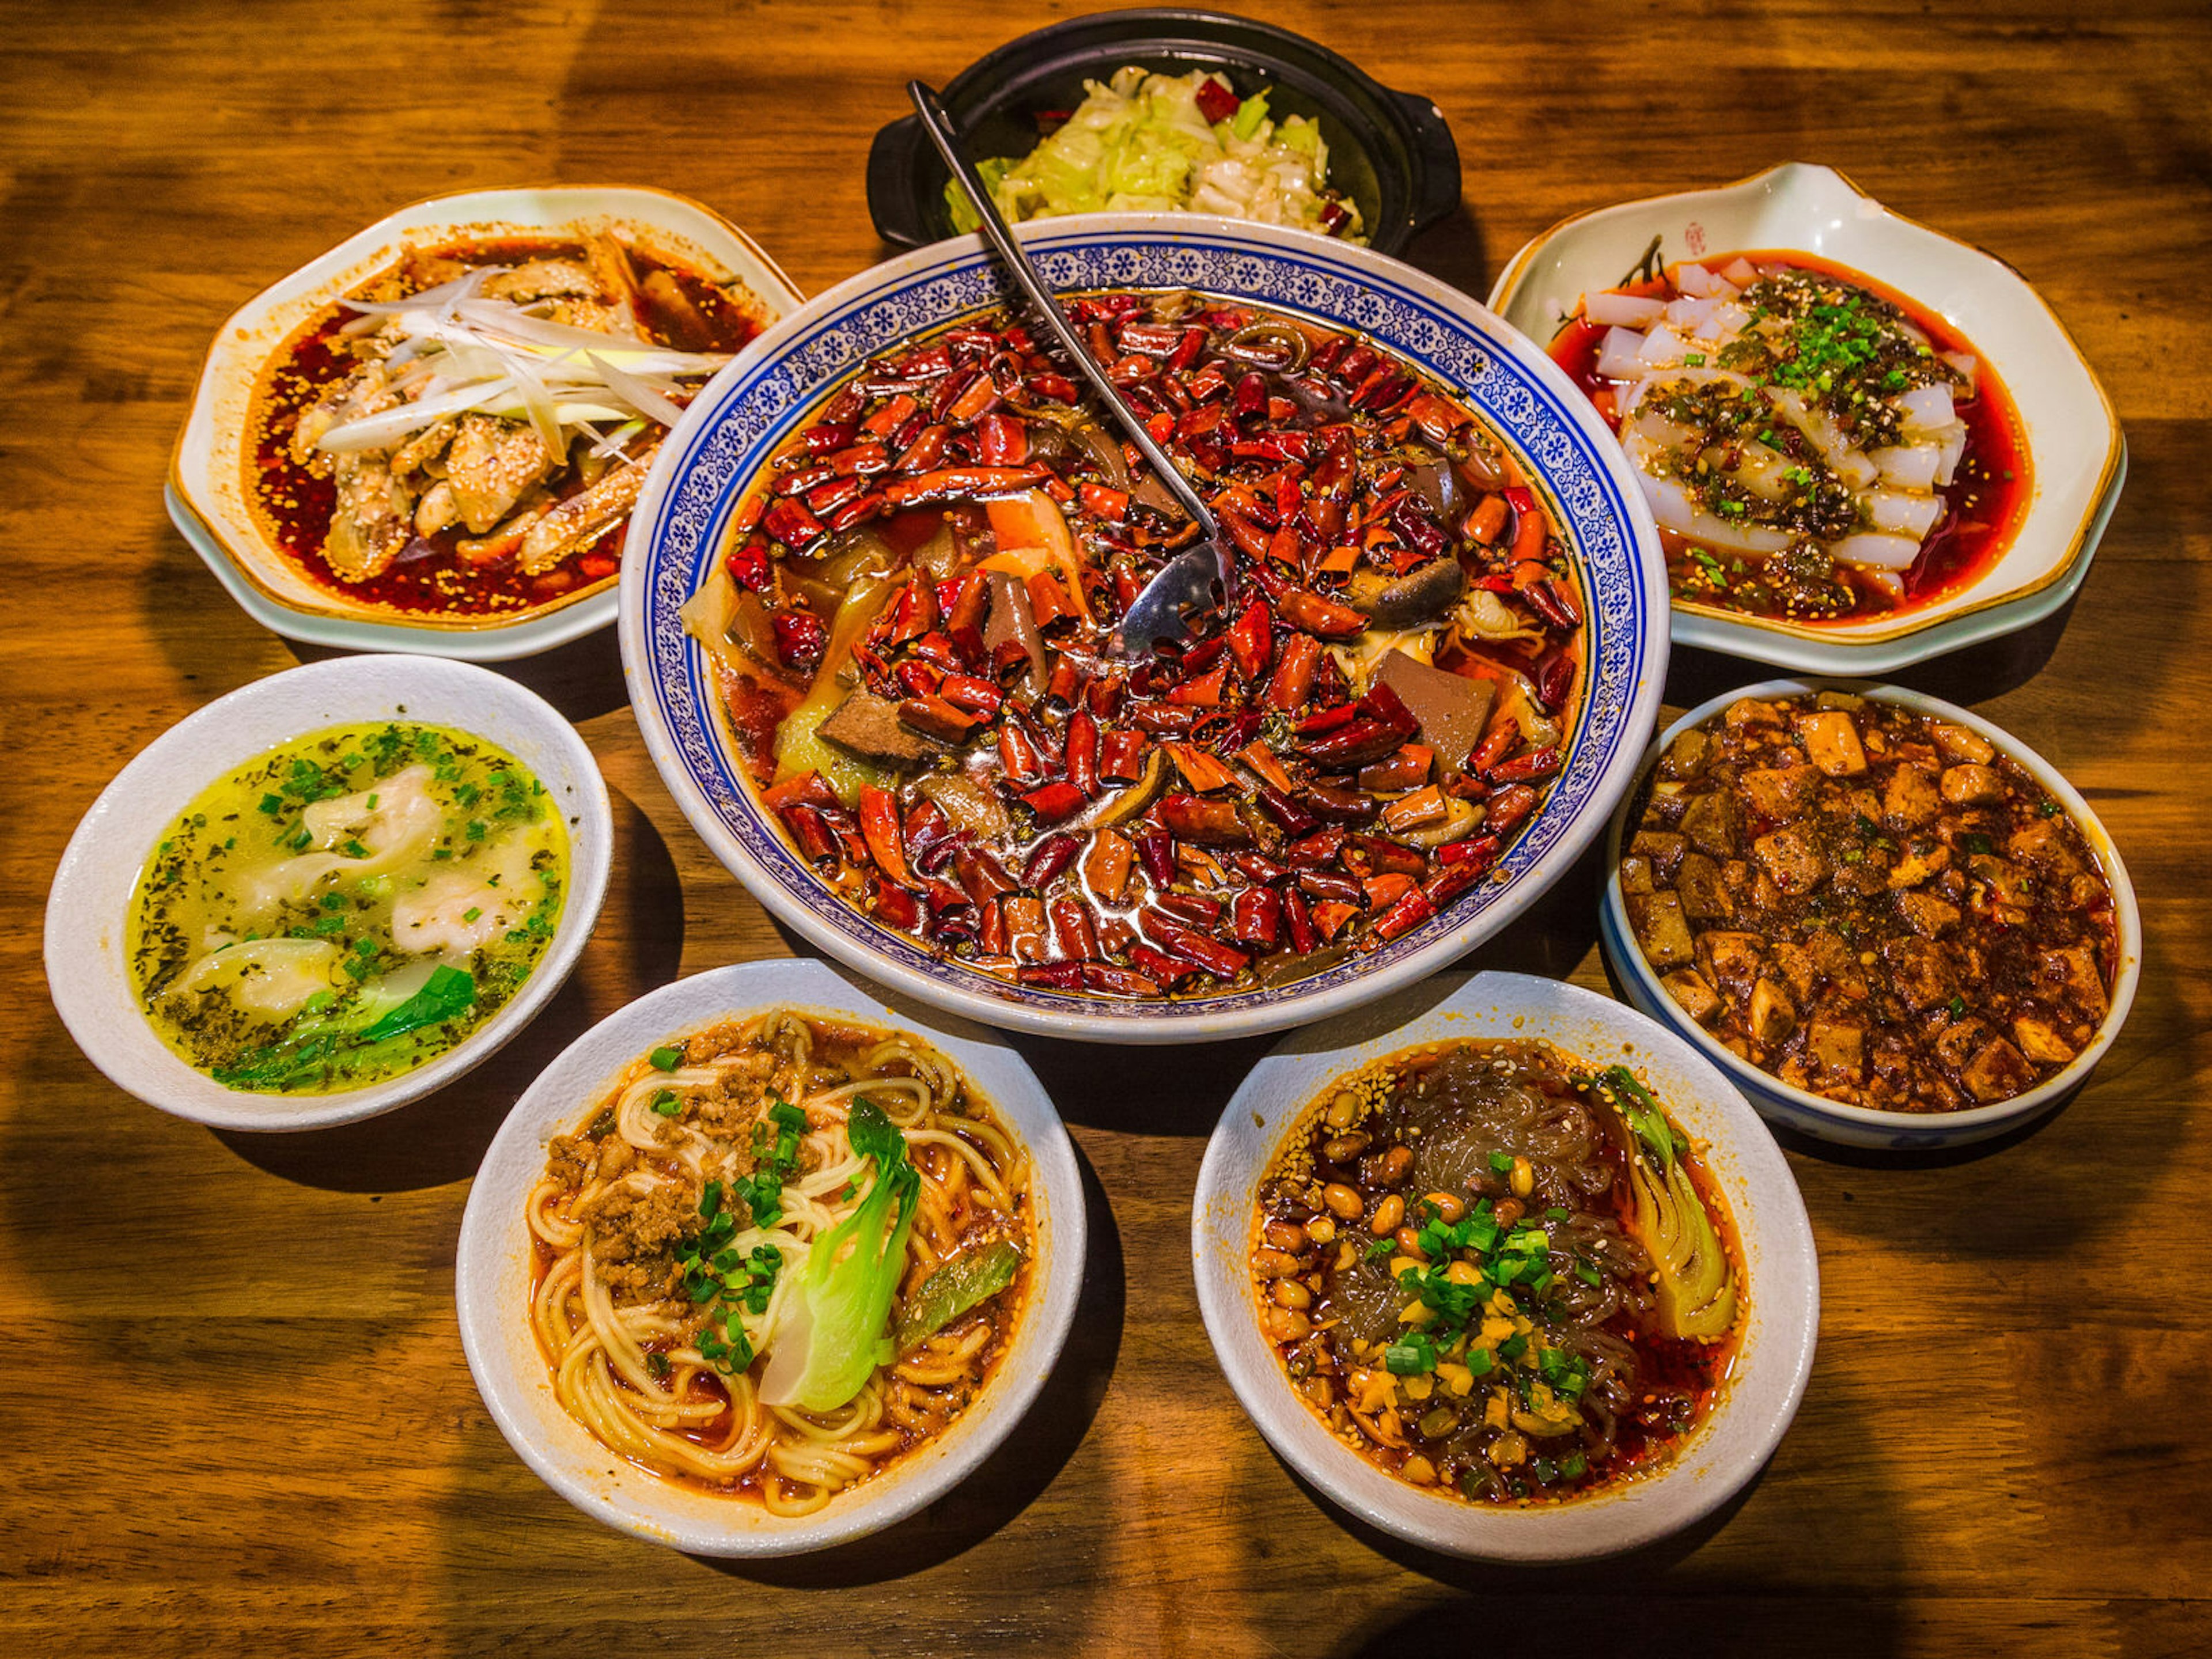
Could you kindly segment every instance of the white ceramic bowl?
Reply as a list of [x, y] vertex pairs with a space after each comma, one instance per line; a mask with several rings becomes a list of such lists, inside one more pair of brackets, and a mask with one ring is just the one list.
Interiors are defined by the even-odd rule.
[[1189, 287], [1249, 300], [1363, 331], [1417, 362], [1459, 391], [1516, 450], [1551, 499], [1577, 556], [1582, 611], [1592, 625], [1588, 688], [1565, 765], [1539, 812], [1498, 864], [1501, 878], [1383, 948], [1291, 986], [1178, 1002], [1117, 1002], [1008, 983], [933, 956], [907, 936], [880, 927], [830, 891], [760, 805], [729, 738], [710, 665], [678, 616], [720, 550], [742, 489], [794, 429], [864, 361], [895, 343], [1005, 302], [1004, 278], [977, 237], [947, 241], [872, 268], [787, 317], [711, 383], [672, 436], [634, 515], [624, 566], [621, 635], [627, 681], [648, 749], [677, 802], [710, 848], [767, 908], [827, 952], [879, 981], [985, 1023], [1084, 1040], [1132, 1043], [1206, 1041], [1284, 1028], [1358, 1006], [1427, 975], [1510, 923], [1595, 841], [1655, 722], [1666, 665], [1667, 615], [1656, 526], [1623, 455], [1582, 395], [1540, 350], [1458, 292], [1388, 257], [1308, 234], [1180, 214], [1075, 216], [1023, 225], [1020, 235], [1057, 289]]
[[212, 344], [173, 458], [165, 499], [173, 523], [242, 608], [264, 625], [289, 638], [355, 650], [409, 650], [471, 660], [503, 660], [544, 650], [605, 626], [616, 616], [615, 578], [610, 577], [509, 617], [443, 619], [404, 612], [334, 592], [307, 578], [274, 544], [249, 507], [246, 491], [250, 404], [256, 384], [274, 354], [310, 318], [416, 247], [441, 246], [461, 238], [616, 231], [641, 246], [749, 292], [763, 325], [801, 302], [800, 292], [742, 230], [698, 204], [664, 191], [629, 186], [559, 186], [466, 192], [431, 198], [398, 210], [257, 295], [225, 322]]
[[[489, 669], [424, 657], [376, 655], [333, 659], [288, 670], [231, 692], [169, 728], [127, 764], [86, 812], [58, 865], [45, 916], [45, 963], [51, 994], [65, 1025], [93, 1064], [119, 1086], [160, 1109], [222, 1129], [301, 1131], [369, 1118], [429, 1093], [473, 1069], [526, 1027], [570, 973], [593, 927], [605, 895], [613, 839], [610, 799], [593, 757], [574, 726], [538, 696]], [[131, 903], [154, 840], [200, 793], [237, 766], [287, 741], [337, 725], [394, 719], [450, 726], [492, 741], [530, 769], [565, 814], [570, 851], [569, 880], [556, 933], [537, 967], [518, 993], [464, 1041], [418, 1068], [369, 1087], [324, 1095], [263, 1094], [231, 1090], [194, 1069], [163, 1044], [143, 1014], [131, 979], [125, 944]]]
[[[1904, 689], [1840, 678], [1789, 678], [1761, 682], [1729, 691], [1686, 712], [1656, 738], [1607, 832], [1600, 921], [1600, 945], [1616, 980], [1632, 1003], [1688, 1041], [1731, 1079], [1767, 1120], [1831, 1143], [1897, 1151], [1921, 1151], [1972, 1143], [1999, 1134], [2042, 1115], [2078, 1092], [2117, 1037], [2131, 1006], [2142, 971], [2142, 933], [2136, 898], [2115, 842], [2081, 796], [2051, 763], [2008, 732], [1964, 708]], [[1778, 698], [1823, 690], [1842, 690], [1908, 708], [1975, 730], [2026, 770], [2072, 815], [2101, 866], [2113, 896], [2117, 956], [2110, 1009], [2094, 1040], [2075, 1060], [2045, 1084], [2008, 1100], [1943, 1114], [1909, 1114], [1857, 1107], [1796, 1088], [1728, 1050], [1677, 1004], [1646, 961], [1629, 923], [1619, 875], [1621, 847], [1644, 781], [1668, 744], [1683, 731], [1712, 720], [1741, 697]]]
[[[1025, 1061], [995, 1036], [903, 1000], [884, 1001], [819, 962], [760, 961], [721, 968], [662, 988], [610, 1016], [564, 1050], [520, 1099], [492, 1142], [472, 1187], [459, 1242], [455, 1283], [463, 1346], [477, 1386], [509, 1445], [550, 1486], [587, 1514], [617, 1528], [696, 1555], [756, 1557], [802, 1553], [861, 1538], [911, 1516], [942, 1496], [985, 1462], [1036, 1399], [1069, 1334], [1081, 1289], [1086, 1243], [1085, 1198], [1072, 1144], [1050, 1099]], [[951, 1427], [811, 1516], [782, 1518], [745, 1499], [718, 1497], [654, 1474], [609, 1450], [559, 1403], [530, 1320], [533, 1247], [525, 1216], [526, 1198], [545, 1169], [547, 1139], [568, 1129], [629, 1063], [662, 1043], [721, 1018], [781, 1004], [916, 1032], [954, 1061], [1031, 1158], [1036, 1249], [1029, 1301], [991, 1382]]]
[[[1793, 1177], [1775, 1144], [1733, 1085], [1684, 1042], [1630, 1009], [1576, 986], [1526, 975], [1489, 971], [1469, 977], [1446, 975], [1382, 1003], [1288, 1037], [1255, 1066], [1225, 1109], [1206, 1152], [1194, 1206], [1193, 1247], [1199, 1302], [1218, 1359], [1254, 1424], [1282, 1459], [1331, 1498], [1375, 1528], [1432, 1551], [1483, 1560], [1545, 1564], [1610, 1554], [1645, 1545], [1689, 1525], [1723, 1505], [1763, 1468], [1794, 1417], [1810, 1374], [1818, 1331], [1819, 1269], [1811, 1226]], [[1596, 1067], [1625, 1063], [1643, 1078], [1698, 1146], [1733, 1215], [1744, 1259], [1745, 1323], [1733, 1375], [1707, 1419], [1662, 1469], [1569, 1502], [1514, 1510], [1484, 1507], [1397, 1479], [1338, 1440], [1293, 1387], [1260, 1328], [1249, 1261], [1260, 1182], [1309, 1108], [1336, 1080], [1376, 1060], [1431, 1042], [1483, 1038], [1543, 1040]]]
[[1907, 617], [1821, 627], [1737, 615], [1678, 600], [1674, 606], [1674, 641], [1805, 672], [1876, 674], [2027, 627], [2061, 608], [2080, 586], [2125, 478], [2125, 444], [2110, 400], [2069, 335], [2041, 298], [2013, 268], [1990, 254], [1892, 212], [1826, 167], [1791, 162], [1729, 186], [1629, 203], [1571, 217], [1526, 245], [1498, 276], [1490, 306], [1534, 339], [1548, 343], [1585, 292], [1617, 284], [1658, 236], [1667, 261], [1740, 251], [1805, 251], [1867, 274], [1943, 317], [1994, 364], [2023, 422], [2034, 474], [2031, 502], [2013, 544], [1980, 579]]

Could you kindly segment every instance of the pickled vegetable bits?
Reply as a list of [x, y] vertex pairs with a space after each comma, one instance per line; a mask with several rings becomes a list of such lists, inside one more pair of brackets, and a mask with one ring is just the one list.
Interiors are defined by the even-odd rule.
[[1407, 935], [1472, 895], [1540, 804], [1570, 746], [1585, 634], [1572, 558], [1518, 463], [1446, 386], [1358, 337], [1200, 294], [1101, 293], [1070, 303], [1093, 351], [1207, 498], [1232, 553], [1235, 590], [1187, 643], [1127, 667], [1107, 649], [1115, 623], [1154, 571], [1195, 534], [1162, 487], [1081, 401], [1071, 368], [1003, 313], [984, 316], [876, 359], [835, 393], [746, 495], [732, 542], [684, 614], [715, 663], [733, 738], [795, 850], [844, 901], [948, 959], [1034, 988], [1130, 999], [1196, 995], [1304, 976]]

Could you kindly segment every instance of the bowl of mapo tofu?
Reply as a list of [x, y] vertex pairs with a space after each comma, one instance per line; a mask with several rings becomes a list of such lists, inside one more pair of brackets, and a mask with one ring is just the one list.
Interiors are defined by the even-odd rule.
[[1688, 1037], [1724, 1068], [1771, 1121], [1843, 1144], [1913, 1150], [1978, 1140], [2033, 1119], [2072, 1096], [2110, 1047], [2125, 1018], [2141, 969], [2141, 929], [2134, 896], [2117, 848], [2076, 790], [2033, 750], [1963, 708], [1902, 689], [1848, 680], [1784, 679], [1746, 687], [1693, 708], [1662, 733], [1610, 834], [1600, 939], [1627, 1000]]

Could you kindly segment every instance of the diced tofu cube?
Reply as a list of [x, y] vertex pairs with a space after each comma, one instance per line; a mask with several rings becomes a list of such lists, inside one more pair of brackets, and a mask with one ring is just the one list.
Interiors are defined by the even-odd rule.
[[1626, 902], [1630, 921], [1647, 960], [1655, 969], [1669, 969], [1691, 961], [1695, 953], [1679, 896], [1669, 890], [1643, 896], [1630, 896]]
[[1803, 947], [1788, 940], [1776, 940], [1771, 946], [1771, 954], [1775, 969], [1796, 1001], [1802, 1005], [1811, 998], [1818, 984], [1820, 971], [1812, 954]]
[[2008, 1098], [2033, 1085], [2034, 1073], [2017, 1048], [2002, 1036], [1994, 1036], [1972, 1056], [1962, 1071], [1960, 1081], [1976, 1099], [1984, 1103]]
[[1904, 889], [1919, 886], [1949, 866], [1952, 856], [1951, 849], [1939, 842], [1910, 847], [1888, 874], [1887, 884], [1892, 889]]
[[2014, 1037], [2022, 1054], [2029, 1060], [2044, 1065], [2066, 1065], [2076, 1058], [2076, 1051], [2047, 1020], [2023, 1014], [2014, 1020]]
[[1796, 726], [1813, 764], [1830, 776], [1856, 775], [1867, 770], [1867, 759], [1852, 715], [1843, 710], [1830, 710], [1801, 718]]
[[1820, 1068], [1831, 1074], [1856, 1083], [1863, 1077], [1865, 1028], [1858, 1023], [1816, 1016], [1808, 1026], [1807, 1052]]
[[1772, 1044], [1785, 1039], [1796, 1028], [1796, 1008], [1786, 988], [1771, 977], [1762, 976], [1753, 985], [1750, 1000], [1748, 1022], [1753, 1036], [1763, 1043]]
[[1681, 898], [1686, 915], [1693, 921], [1728, 921], [1734, 916], [1735, 907], [1723, 880], [1721, 867], [1711, 856], [1702, 853], [1692, 853], [1684, 856], [1674, 885]]
[[2104, 978], [2092, 948], [2087, 945], [2044, 951], [2040, 963], [2041, 981], [2045, 993], [2061, 994], [2091, 1023], [2101, 1022], [2110, 1005]]
[[1933, 894], [1908, 890], [1897, 894], [1897, 908], [1916, 933], [1927, 939], [1937, 939], [1958, 925], [1961, 914], [1959, 908]]
[[1686, 781], [1698, 775], [1710, 748], [1710, 740], [1703, 730], [1692, 726], [1680, 733], [1663, 753], [1659, 769], [1661, 776], [1675, 781]]
[[1996, 752], [1992, 745], [1978, 733], [1961, 726], [1943, 722], [1931, 722], [1930, 730], [1937, 746], [1948, 760], [1985, 764], [1993, 759]]
[[1736, 810], [1732, 797], [1717, 792], [1694, 797], [1684, 811], [1680, 828], [1691, 842], [1705, 852], [1722, 857], [1732, 855], [1737, 849]]
[[1814, 890], [1827, 876], [1829, 866], [1812, 834], [1796, 827], [1784, 827], [1756, 839], [1753, 852], [1764, 869], [1783, 891], [1793, 896], [1802, 896]]
[[1957, 992], [1957, 979], [1949, 957], [1941, 948], [1923, 938], [1893, 939], [1885, 945], [1882, 954], [1890, 973], [1893, 988], [1911, 1010], [1917, 1012], [1950, 1000]]
[[1708, 982], [1740, 1000], [1747, 999], [1753, 981], [1764, 971], [1765, 963], [1765, 943], [1759, 935], [1746, 932], [1713, 930], [1698, 934], [1696, 940], [1696, 953], [1699, 969]]
[[2045, 875], [2064, 879], [2081, 872], [2083, 863], [2067, 843], [2057, 824], [2049, 819], [2037, 818], [2020, 827], [2007, 840], [2005, 851], [2013, 859], [2030, 865]]
[[1778, 822], [1789, 822], [1809, 810], [1817, 798], [1821, 774], [1811, 765], [1796, 764], [1779, 767], [1747, 769], [1738, 780], [1754, 813]]
[[1954, 805], [1986, 805], [2002, 800], [2005, 791], [2002, 775], [1989, 766], [1968, 763], [1953, 766], [1942, 773], [1941, 791], [1945, 800]]
[[1676, 1002], [1699, 1024], [1710, 1024], [1723, 1006], [1720, 997], [1693, 969], [1683, 969], [1665, 976], [1661, 982]]
[[1883, 795], [1881, 817], [1894, 827], [1909, 830], [1923, 828], [1934, 822], [1942, 809], [1938, 773], [1917, 765], [1899, 765], [1891, 774]]
[[1662, 885], [1671, 883], [1686, 850], [1687, 842], [1684, 836], [1671, 831], [1639, 830], [1631, 840], [1630, 852], [1650, 860], [1657, 880]]
[[1809, 933], [1805, 941], [1807, 951], [1826, 979], [1851, 998], [1863, 999], [1868, 994], [1869, 988], [1858, 954], [1838, 935], [1824, 928]]
[[1624, 895], [1649, 894], [1654, 890], [1653, 873], [1650, 859], [1632, 854], [1622, 857], [1620, 867], [1620, 878]]

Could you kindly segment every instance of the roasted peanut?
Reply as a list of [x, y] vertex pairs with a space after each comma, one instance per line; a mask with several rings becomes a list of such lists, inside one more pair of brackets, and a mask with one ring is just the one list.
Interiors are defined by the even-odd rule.
[[1386, 1195], [1378, 1205], [1369, 1224], [1370, 1232], [1376, 1237], [1380, 1237], [1393, 1234], [1404, 1221], [1405, 1206], [1402, 1196], [1394, 1193]]
[[1356, 1219], [1365, 1207], [1357, 1190], [1342, 1183], [1330, 1183], [1323, 1190], [1323, 1200], [1328, 1208], [1342, 1220]]
[[1267, 1243], [1282, 1250], [1294, 1253], [1303, 1250], [1308, 1243], [1310, 1237], [1308, 1229], [1297, 1224], [1277, 1218], [1266, 1223], [1262, 1231]]

